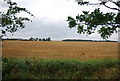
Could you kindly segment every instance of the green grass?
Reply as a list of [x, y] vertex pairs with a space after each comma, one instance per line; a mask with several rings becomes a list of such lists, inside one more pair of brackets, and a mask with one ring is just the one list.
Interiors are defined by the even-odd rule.
[[3, 80], [14, 79], [116, 79], [120, 78], [120, 70], [119, 72], [118, 68], [120, 64], [120, 61], [111, 59], [99, 60], [90, 60], [86, 61], [70, 60], [47, 60], [29, 59], [13, 59], [3, 58], [3, 70], [2, 68], [3, 74]]
[[2, 61], [0, 61], [0, 81], [2, 77]]

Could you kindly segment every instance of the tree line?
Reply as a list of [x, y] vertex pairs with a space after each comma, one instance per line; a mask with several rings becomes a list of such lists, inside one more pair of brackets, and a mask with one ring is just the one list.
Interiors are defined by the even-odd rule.
[[51, 38], [50, 37], [46, 38], [34, 38], [32, 37], [28, 39], [31, 41], [51, 41]]
[[1, 39], [4, 41], [5, 40], [14, 40], [17, 41], [15, 40], [22, 41], [51, 41], [51, 38], [50, 37], [44, 38], [37, 38], [31, 37], [28, 39], [16, 38], [10, 38], [4, 39], [6, 38]]
[[95, 42], [118, 42], [118, 41], [106, 40], [89, 40], [77, 39], [65, 39], [61, 41], [82, 41]]

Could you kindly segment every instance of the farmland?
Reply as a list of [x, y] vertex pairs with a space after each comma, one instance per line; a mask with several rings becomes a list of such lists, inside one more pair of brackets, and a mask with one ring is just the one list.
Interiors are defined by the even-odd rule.
[[3, 41], [3, 46], [4, 44], [2, 56], [5, 57], [14, 58], [12, 57], [19, 58], [31, 58], [48, 59], [72, 59], [81, 60], [98, 59], [102, 59], [111, 58], [113, 59], [118, 58], [118, 42], [69, 42], [53, 41]]
[[120, 77], [120, 72], [118, 68], [119, 66], [120, 61], [118, 59], [117, 61], [118, 55], [118, 43], [116, 42], [75, 42], [47, 41], [3, 41], [3, 50], [2, 48], [3, 63], [2, 68], [3, 66], [2, 72], [3, 70], [3, 80], [20, 79], [119, 79]]

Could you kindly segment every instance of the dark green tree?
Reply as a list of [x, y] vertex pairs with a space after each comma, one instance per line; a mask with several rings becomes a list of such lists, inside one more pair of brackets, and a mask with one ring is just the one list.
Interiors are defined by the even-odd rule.
[[117, 33], [118, 32], [118, 28], [120, 28], [120, 1], [115, 1], [117, 2], [110, 0], [109, 3], [110, 2], [116, 5], [117, 7], [118, 8], [114, 8], [109, 5], [108, 7], [107, 3], [109, 2], [105, 1], [99, 0], [101, 2], [99, 3], [91, 3], [87, 1], [85, 1], [77, 0], [78, 5], [82, 6], [85, 5], [89, 6], [92, 5], [103, 5], [108, 8], [113, 10], [117, 10], [119, 12], [117, 13], [109, 12], [105, 13], [101, 11], [100, 12], [100, 8], [95, 9], [93, 12], [85, 11], [81, 11], [84, 13], [80, 15], [79, 14], [75, 17], [77, 18], [74, 18], [70, 16], [69, 15], [67, 19], [69, 27], [70, 28], [77, 28], [77, 33], [81, 34], [85, 34], [89, 35], [93, 33], [95, 33], [96, 29], [97, 31], [101, 36], [104, 39], [108, 39], [113, 33]]
[[21, 17], [17, 15], [21, 13], [21, 12], [25, 12], [31, 15], [31, 16], [35, 16], [32, 14], [25, 8], [18, 7], [16, 2], [12, 2], [11, 0], [4, 0], [4, 1], [9, 7], [7, 10], [7, 12], [4, 12], [0, 11], [0, 26], [2, 33], [2, 35], [5, 35], [7, 31], [8, 32], [9, 32], [13, 34], [15, 32], [19, 29], [23, 29], [25, 26], [25, 21], [32, 21], [30, 19], [26, 17]]
[[51, 39], [52, 38], [48, 37], [48, 41], [51, 41]]

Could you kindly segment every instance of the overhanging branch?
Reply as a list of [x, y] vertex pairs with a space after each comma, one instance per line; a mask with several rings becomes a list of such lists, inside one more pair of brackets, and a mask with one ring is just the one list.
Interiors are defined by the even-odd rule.
[[104, 6], [110, 9], [117, 10], [120, 12], [120, 10], [118, 8], [114, 8], [110, 7], [105, 4], [103, 4]]

